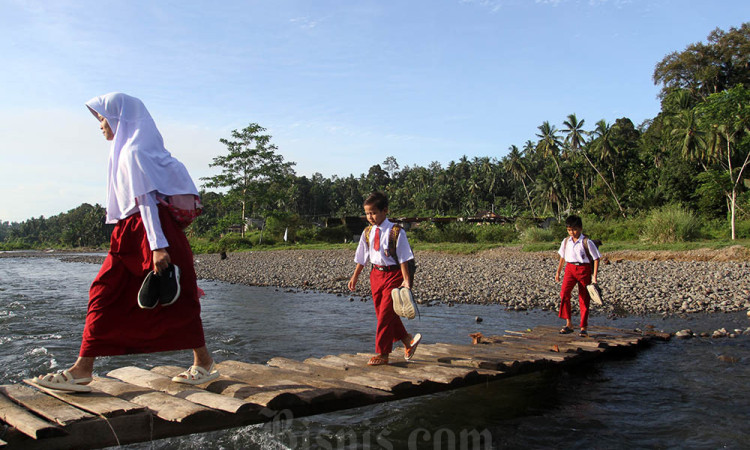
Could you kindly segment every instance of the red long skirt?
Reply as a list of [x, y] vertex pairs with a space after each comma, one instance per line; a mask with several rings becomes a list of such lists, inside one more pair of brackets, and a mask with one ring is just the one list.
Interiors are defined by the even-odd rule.
[[112, 234], [110, 250], [99, 272], [90, 289], [88, 309], [81, 347], [79, 356], [90, 357], [155, 352], [198, 348], [206, 345], [200, 315], [200, 306], [192, 252], [184, 233], [175, 222], [164, 207], [159, 206], [159, 215], [163, 232], [170, 245], [167, 249], [172, 263], [179, 266], [181, 291], [179, 298], [174, 304], [165, 307], [159, 306], [150, 310], [140, 308], [137, 303], [137, 295], [144, 278], [152, 268], [152, 255], [140, 214], [135, 214], [118, 222]]

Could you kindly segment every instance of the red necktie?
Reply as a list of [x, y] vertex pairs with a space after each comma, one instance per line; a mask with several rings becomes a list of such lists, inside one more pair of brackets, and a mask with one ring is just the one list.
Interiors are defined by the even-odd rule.
[[379, 251], [380, 247], [380, 229], [378, 228], [376, 228], [376, 230], [373, 244], [373, 248], [375, 251]]

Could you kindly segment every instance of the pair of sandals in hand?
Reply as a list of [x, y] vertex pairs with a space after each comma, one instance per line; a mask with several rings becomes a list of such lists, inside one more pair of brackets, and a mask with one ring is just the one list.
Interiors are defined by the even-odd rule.
[[[92, 377], [75, 378], [67, 369], [58, 373], [51, 373], [28, 380], [30, 384], [53, 390], [70, 393], [84, 393], [91, 392], [92, 388], [88, 384], [92, 381]], [[220, 375], [219, 371], [215, 369], [215, 365], [213, 362], [211, 367], [207, 370], [202, 367], [194, 365], [172, 378], [172, 382], [191, 385], [197, 385], [207, 383], [217, 379]]]

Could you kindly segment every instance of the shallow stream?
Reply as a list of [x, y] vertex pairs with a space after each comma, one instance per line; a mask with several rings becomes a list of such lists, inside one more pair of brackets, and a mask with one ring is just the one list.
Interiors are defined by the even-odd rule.
[[[548, 371], [433, 395], [315, 416], [134, 445], [126, 447], [163, 449], [386, 448], [748, 448], [750, 437], [750, 335], [735, 338], [678, 340], [657, 344], [631, 357], [598, 362], [570, 371]], [[277, 355], [295, 359], [332, 354], [373, 351], [375, 319], [372, 304], [345, 296], [204, 281], [198, 283], [205, 291], [202, 315], [209, 349], [217, 360], [231, 359], [260, 364]], [[5, 258], [0, 258], [0, 384], [19, 383], [23, 378], [66, 368], [77, 355], [86, 312], [87, 290], [99, 267], [91, 264], [63, 262], [55, 258]], [[425, 342], [469, 343], [468, 333], [479, 331], [488, 335], [561, 322], [554, 312], [508, 312], [497, 306], [462, 305], [421, 308], [421, 320], [408, 321], [406, 329], [423, 333]], [[749, 327], [750, 322], [744, 313], [670, 318], [631, 317], [614, 321], [594, 315], [590, 324], [632, 328], [653, 325], [668, 332], [690, 327], [695, 332]], [[102, 376], [114, 368], [131, 365], [147, 368], [164, 364], [188, 366], [191, 359], [189, 351], [99, 358], [95, 372]]]

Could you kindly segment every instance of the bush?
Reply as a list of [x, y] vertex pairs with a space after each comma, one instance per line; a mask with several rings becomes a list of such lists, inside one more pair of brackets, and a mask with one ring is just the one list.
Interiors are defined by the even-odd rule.
[[319, 228], [315, 234], [315, 239], [325, 242], [330, 243], [341, 243], [352, 240], [352, 236], [350, 232], [345, 225], [338, 225], [338, 226]]
[[248, 234], [243, 238], [240, 234], [234, 233], [228, 233], [219, 239], [218, 243], [219, 251], [234, 251], [250, 249], [254, 245]]
[[544, 229], [532, 226], [525, 229], [520, 233], [520, 241], [525, 244], [533, 243], [548, 242], [553, 242], [557, 240], [556, 234], [552, 228], [548, 229]]
[[515, 229], [514, 225], [510, 224], [483, 224], [475, 227], [474, 232], [477, 242], [488, 243], [509, 243], [518, 239], [518, 233]]
[[[731, 240], [731, 225], [730, 220], [718, 219], [708, 221], [704, 221], [701, 230], [701, 235], [708, 239]], [[736, 239], [745, 239], [750, 238], [750, 220], [736, 220], [735, 225]]]
[[278, 241], [283, 241], [283, 237], [285, 232], [287, 233], [287, 242], [294, 242], [296, 239], [296, 233], [300, 225], [300, 218], [297, 214], [279, 213], [278, 212], [269, 216], [266, 220], [263, 237], [265, 242], [266, 237], [272, 237]]
[[423, 223], [416, 227], [411, 232], [415, 239], [420, 241], [432, 243], [448, 242], [461, 243], [473, 243], [477, 241], [476, 237], [473, 230], [474, 225], [463, 223], [451, 222], [446, 224]]
[[637, 216], [626, 219], [621, 218], [600, 220], [594, 216], [587, 216], [583, 218], [583, 231], [586, 236], [606, 242], [623, 241], [637, 241], [640, 237], [643, 218]]
[[[750, 238], [750, 220], [745, 220], [741, 221], [736, 221], [735, 225], [736, 239], [746, 239]], [[726, 224], [726, 228], [729, 229], [729, 224]], [[731, 238], [731, 230], [729, 230], [729, 235]]]
[[663, 243], [683, 242], [694, 240], [698, 238], [700, 234], [700, 222], [691, 211], [679, 205], [667, 205], [655, 210], [652, 210], [646, 218], [644, 225], [643, 236], [643, 240], [654, 244]]

